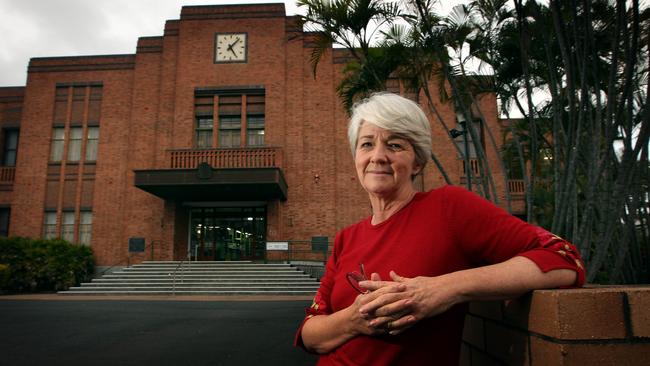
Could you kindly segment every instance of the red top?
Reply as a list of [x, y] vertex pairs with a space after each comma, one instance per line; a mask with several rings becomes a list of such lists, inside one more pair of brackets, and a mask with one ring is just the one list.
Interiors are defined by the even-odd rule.
[[[314, 315], [334, 313], [352, 304], [358, 294], [346, 280], [346, 272], [358, 271], [359, 263], [364, 264], [366, 274], [376, 272], [384, 279], [389, 279], [390, 269], [404, 277], [434, 276], [505, 261], [515, 256], [524, 256], [535, 262], [543, 272], [558, 269], [573, 269], [579, 274], [575, 286], [584, 284], [585, 275], [578, 251], [572, 244], [540, 228], [522, 221], [477, 195], [459, 187], [447, 186], [425, 193], [417, 193], [410, 203], [385, 221], [373, 226], [370, 217], [341, 231], [336, 235], [334, 250], [328, 262], [319, 289], [303, 323]], [[466, 304], [455, 306], [443, 314], [423, 320], [402, 334], [395, 336], [357, 336], [331, 352], [321, 356], [318, 365], [457, 365], [459, 356]], [[302, 346], [301, 325], [296, 335], [295, 344]]]

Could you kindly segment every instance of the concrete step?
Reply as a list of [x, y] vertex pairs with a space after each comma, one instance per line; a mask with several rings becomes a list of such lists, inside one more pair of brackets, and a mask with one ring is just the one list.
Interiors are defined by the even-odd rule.
[[258, 295], [277, 296], [288, 295], [299, 296], [297, 295], [312, 296], [315, 294], [316, 290], [303, 291], [301, 290], [275, 290], [271, 291], [249, 290], [240, 290], [198, 291], [193, 290], [189, 291], [156, 290], [150, 291], [126, 291], [122, 290], [108, 291], [75, 291], [71, 290], [59, 293], [65, 295], [111, 295], [115, 296], [124, 295], [152, 295], [201, 295], [208, 296], [231, 295]]
[[267, 273], [271, 274], [276, 273], [296, 273], [300, 271], [295, 268], [242, 268], [239, 267], [235, 268], [185, 268], [177, 270], [173, 269], [161, 269], [153, 268], [151, 269], [147, 268], [125, 269], [113, 272], [114, 273], [145, 273], [154, 274], [171, 273], [175, 272], [178, 273], [182, 272], [191, 273], [230, 273], [228, 272], [237, 273]]
[[[217, 264], [233, 265], [244, 264], [262, 264], [248, 260], [230, 261], [188, 261], [184, 260], [186, 261], [181, 261], [185, 264], [200, 264], [204, 265]], [[136, 265], [140, 266], [144, 266], [166, 264], [174, 264], [176, 265], [182, 262], [180, 261], [145, 261]], [[282, 263], [263, 263], [266, 265], [289, 265]]]
[[169, 261], [169, 262], [158, 261], [156, 262], [145, 262], [107, 274], [103, 277], [59, 293], [70, 295], [78, 295], [82, 294], [93, 295], [103, 294], [112, 295], [161, 295], [178, 294], [193, 295], [261, 294], [270, 295], [288, 295], [293, 294], [312, 295], [318, 290], [319, 282], [298, 269], [287, 264], [264, 264], [247, 261], [227, 262], [185, 262], [179, 267], [180, 262]]
[[[197, 287], [211, 287], [215, 288], [224, 287], [278, 287], [282, 286], [287, 287], [305, 286], [318, 287], [318, 282], [223, 282], [219, 283], [211, 282], [200, 282], [176, 281], [176, 286]], [[175, 284], [171, 281], [161, 283], [140, 282], [116, 283], [82, 283], [78, 288], [82, 287], [86, 288], [90, 287], [95, 288], [122, 287], [158, 287], [167, 286], [169, 287]]]
[[233, 263], [229, 262], [184, 262], [181, 267], [178, 262], [171, 262], [169, 263], [155, 263], [157, 264], [145, 263], [138, 264], [128, 267], [127, 269], [163, 268], [168, 269], [168, 268], [175, 269], [180, 267], [185, 268], [243, 268], [259, 268], [274, 269], [279, 268], [290, 269], [294, 269], [296, 268], [288, 264], [273, 264], [255, 263], [237, 262]]
[[284, 272], [252, 271], [240, 271], [236, 272], [226, 271], [221, 272], [219, 271], [208, 271], [180, 272], [181, 271], [175, 273], [171, 272], [157, 272], [153, 273], [147, 272], [134, 272], [130, 273], [126, 272], [118, 272], [109, 275], [105, 275], [106, 278], [126, 277], [130, 278], [143, 277], [147, 276], [152, 278], [189, 276], [198, 277], [204, 276], [209, 277], [216, 277], [220, 276], [229, 277], [245, 277], [249, 276], [264, 277], [299, 277], [303, 275], [303, 273], [298, 271]]
[[[318, 283], [317, 279], [303, 275], [301, 276], [279, 277], [267, 276], [259, 277], [253, 276], [239, 277], [241, 276], [233, 277], [216, 276], [208, 278], [201, 276], [178, 276], [175, 281], [195, 282], [216, 283], [231, 282], [229, 283], [246, 282], [254, 282], [261, 283], [266, 282], [289, 283], [298, 282], [296, 281], [305, 282]], [[133, 278], [129, 277], [121, 278], [104, 278], [94, 279], [89, 283], [95, 283], [99, 284], [108, 283], [128, 283], [135, 282], [158, 283], [172, 282], [174, 279], [169, 276], [164, 277], [143, 277]]]
[[[184, 284], [176, 284], [175, 288], [173, 285], [163, 286], [155, 286], [151, 285], [139, 286], [107, 286], [101, 287], [102, 290], [109, 291], [113, 290], [130, 291], [144, 291], [167, 290], [172, 290], [174, 287], [176, 290], [193, 291], [217, 291], [226, 290], [230, 291], [239, 290], [253, 290], [262, 291], [285, 290], [310, 290], [315, 291], [319, 286], [311, 285], [294, 285], [289, 287], [282, 285], [272, 285], [268, 286], [250, 285], [244, 286], [240, 285], [232, 286], [188, 286]], [[73, 291], [86, 290], [97, 290], [100, 288], [95, 288], [82, 286], [80, 287], [72, 287], [69, 289]]]
[[[228, 265], [222, 264], [211, 264], [213, 265], [205, 264], [188, 264], [186, 263], [181, 266], [183, 268], [210, 268], [208, 269], [217, 268], [265, 268], [270, 270], [273, 269], [294, 269], [296, 268], [289, 265], [283, 264], [278, 265], [266, 264], [232, 264]], [[156, 268], [175, 269], [180, 267], [177, 265], [134, 265], [125, 269], [141, 269]]]
[[[290, 280], [306, 278], [313, 278], [306, 274], [298, 272], [298, 273], [294, 275], [282, 274], [274, 276], [266, 275], [247, 274], [241, 275], [225, 274], [185, 274], [183, 275], [177, 274], [176, 279], [184, 278], [189, 279], [210, 279], [208, 280], [225, 279], [230, 280], [239, 278], [243, 280], [267, 280], [271, 278]], [[143, 280], [148, 279], [161, 281], [162, 280], [170, 280], [174, 278], [174, 276], [168, 274], [162, 275], [156, 275], [139, 274], [135, 275], [107, 275], [101, 278], [103, 280], [126, 280], [130, 279]], [[92, 281], [96, 281], [100, 279], [95, 279]]]

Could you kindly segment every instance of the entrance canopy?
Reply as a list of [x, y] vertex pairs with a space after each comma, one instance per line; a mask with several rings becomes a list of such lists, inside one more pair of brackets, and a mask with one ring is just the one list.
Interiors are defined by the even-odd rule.
[[145, 191], [164, 199], [182, 201], [247, 201], [252, 200], [265, 201], [278, 199], [287, 200], [287, 185], [281, 170], [277, 168], [222, 168], [218, 169], [200, 165], [198, 169], [135, 170], [135, 186]]

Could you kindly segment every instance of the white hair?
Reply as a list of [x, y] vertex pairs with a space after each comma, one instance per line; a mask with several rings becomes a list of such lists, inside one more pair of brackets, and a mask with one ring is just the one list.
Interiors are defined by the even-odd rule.
[[379, 92], [354, 104], [348, 127], [348, 137], [353, 157], [355, 157], [359, 130], [363, 123], [369, 123], [383, 129], [400, 135], [409, 140], [415, 150], [415, 161], [421, 168], [425, 166], [431, 155], [432, 149], [430, 124], [425, 114], [418, 104], [408, 99], [392, 93]]

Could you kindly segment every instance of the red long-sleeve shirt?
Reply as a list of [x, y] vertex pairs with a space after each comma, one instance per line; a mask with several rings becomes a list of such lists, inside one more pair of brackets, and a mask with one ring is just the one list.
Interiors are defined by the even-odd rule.
[[[367, 274], [376, 272], [384, 279], [389, 279], [391, 269], [403, 277], [437, 276], [461, 270], [502, 262], [516, 256], [523, 256], [532, 260], [544, 272], [556, 269], [573, 269], [579, 274], [575, 286], [584, 284], [585, 274], [577, 249], [570, 243], [540, 228], [519, 220], [486, 200], [462, 188], [447, 186], [425, 193], [417, 193], [410, 203], [385, 221], [373, 226], [370, 217], [339, 232], [335, 239], [335, 245], [319, 289], [303, 323], [315, 315], [334, 313], [351, 305], [358, 294], [346, 280], [346, 272], [358, 271], [359, 263], [363, 263]], [[321, 356], [318, 365], [457, 365], [459, 356], [466, 305], [457, 305], [441, 315], [423, 320], [398, 336], [357, 336], [329, 353]], [[302, 345], [301, 325], [296, 335], [296, 345]]]

